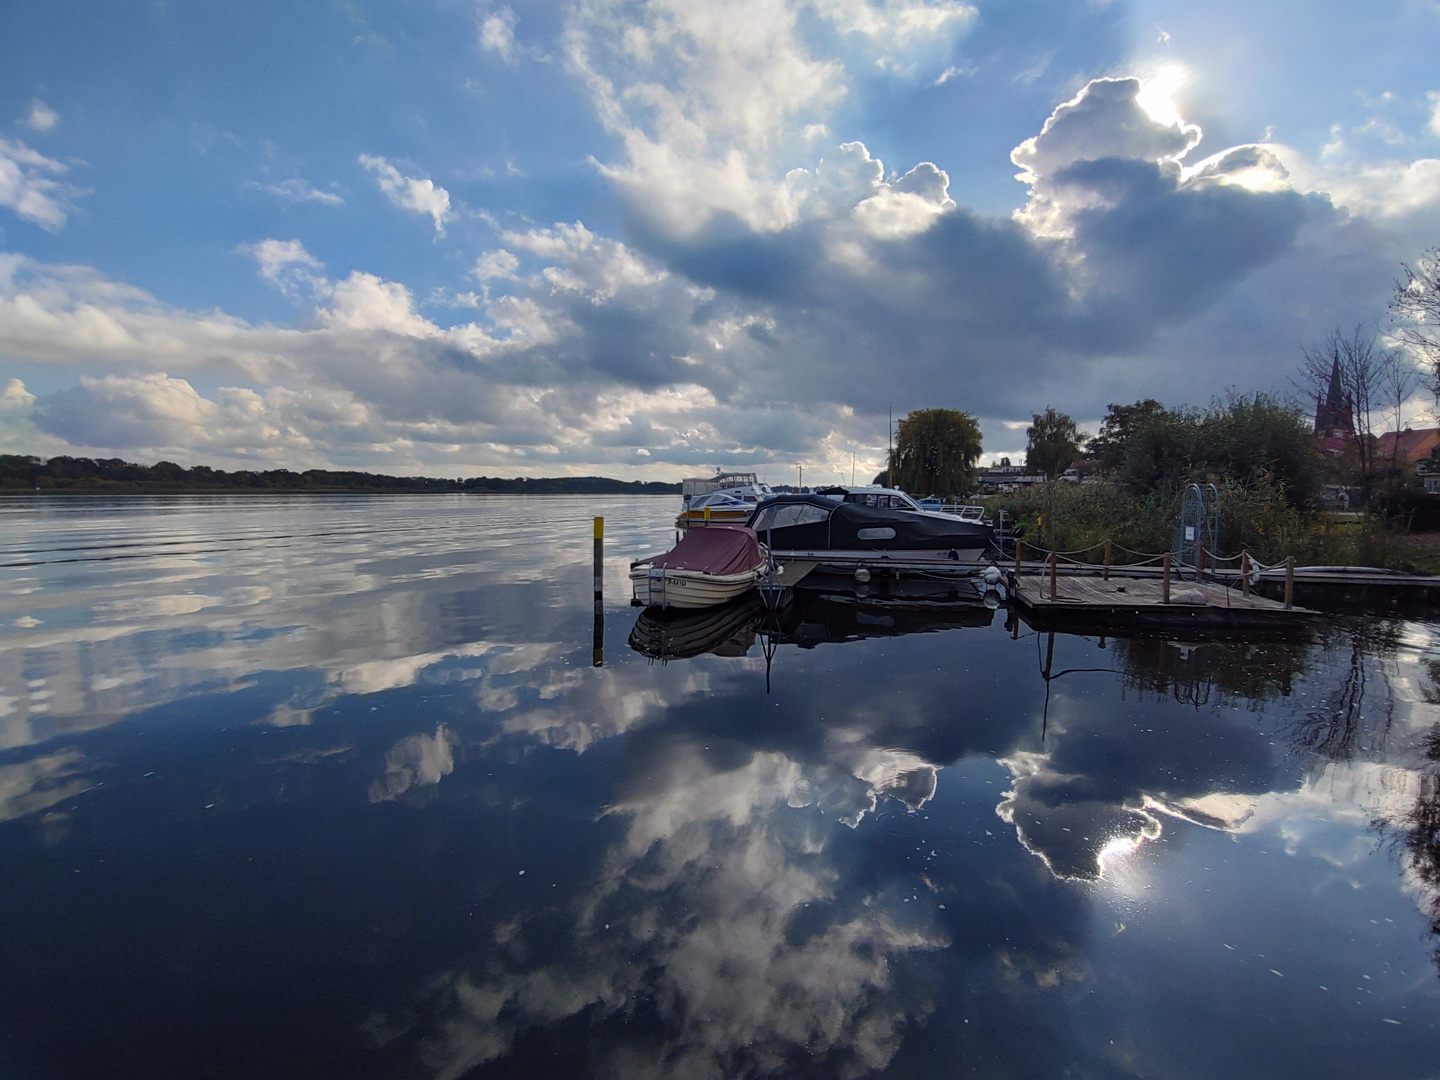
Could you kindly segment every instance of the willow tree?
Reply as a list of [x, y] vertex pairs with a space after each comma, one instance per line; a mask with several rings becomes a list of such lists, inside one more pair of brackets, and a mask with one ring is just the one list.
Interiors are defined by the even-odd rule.
[[1033, 423], [1027, 430], [1027, 446], [1026, 471], [1043, 473], [1051, 479], [1058, 477], [1080, 454], [1086, 441], [1069, 415], [1047, 406], [1043, 414], [1033, 414]]
[[887, 471], [881, 479], [888, 478], [893, 485], [919, 495], [960, 495], [972, 490], [977, 476], [977, 464], [982, 448], [982, 437], [977, 421], [968, 413], [951, 409], [926, 409], [912, 412], [898, 422], [895, 444]]

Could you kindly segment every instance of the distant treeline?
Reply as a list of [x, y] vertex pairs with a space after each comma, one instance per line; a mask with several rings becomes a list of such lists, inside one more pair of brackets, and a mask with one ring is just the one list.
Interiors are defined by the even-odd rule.
[[400, 477], [355, 471], [307, 470], [301, 473], [286, 469], [226, 471], [199, 465], [188, 469], [166, 460], [149, 467], [116, 459], [92, 459], [63, 456], [43, 460], [36, 456], [0, 454], [0, 491], [58, 490], [87, 492], [332, 492], [559, 494], [679, 494], [681, 485], [656, 482], [630, 482], [601, 477], [439, 479], [424, 477]]

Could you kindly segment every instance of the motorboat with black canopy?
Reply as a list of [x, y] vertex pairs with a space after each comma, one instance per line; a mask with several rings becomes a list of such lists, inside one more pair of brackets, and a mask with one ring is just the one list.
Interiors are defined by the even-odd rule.
[[889, 506], [871, 506], [816, 494], [789, 494], [776, 496], [760, 504], [746, 523], [769, 548], [775, 562], [785, 565], [784, 584], [797, 584], [798, 574], [790, 564], [809, 564], [831, 570], [855, 572], [889, 568], [973, 574], [992, 546], [995, 530], [987, 523]]

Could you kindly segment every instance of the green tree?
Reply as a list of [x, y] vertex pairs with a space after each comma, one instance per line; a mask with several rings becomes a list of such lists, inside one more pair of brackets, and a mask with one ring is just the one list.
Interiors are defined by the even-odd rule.
[[1142, 424], [1163, 414], [1166, 410], [1161, 403], [1153, 399], [1144, 399], [1129, 405], [1110, 404], [1107, 408], [1107, 413], [1101, 424], [1099, 434], [1089, 442], [1086, 449], [1097, 461], [1101, 470], [1105, 472], [1113, 472], [1122, 466], [1128, 445]]
[[1225, 400], [1213, 403], [1200, 418], [1200, 435], [1209, 472], [1247, 486], [1266, 478], [1278, 485], [1291, 506], [1308, 509], [1318, 504], [1322, 491], [1325, 463], [1315, 443], [1309, 420], [1296, 409], [1265, 393], [1243, 395], [1233, 394]]
[[1123, 456], [1117, 475], [1122, 486], [1136, 496], [1156, 496], [1169, 502], [1176, 499], [1185, 485], [1192, 482], [1230, 482], [1245, 487], [1261, 483], [1273, 486], [1293, 508], [1308, 509], [1319, 501], [1325, 464], [1315, 444], [1308, 420], [1296, 410], [1268, 394], [1258, 393], [1217, 400], [1204, 411], [1189, 409], [1159, 410], [1141, 420], [1125, 440]]
[[1185, 484], [1195, 479], [1202, 466], [1200, 413], [1187, 409], [1161, 410], [1138, 421], [1125, 440], [1118, 475], [1121, 485], [1135, 496], [1155, 495], [1168, 502], [1176, 497]]
[[1058, 476], [1079, 456], [1085, 441], [1071, 417], [1048, 406], [1043, 414], [1034, 414], [1032, 426], [1027, 429], [1027, 446], [1026, 469], [1031, 472], [1043, 472], [1052, 479]]
[[957, 410], [937, 408], [913, 411], [898, 422], [895, 446], [887, 470], [877, 480], [884, 482], [888, 477], [896, 487], [919, 494], [960, 495], [973, 489], [977, 474], [977, 464], [982, 448], [982, 436], [977, 422], [971, 414]]

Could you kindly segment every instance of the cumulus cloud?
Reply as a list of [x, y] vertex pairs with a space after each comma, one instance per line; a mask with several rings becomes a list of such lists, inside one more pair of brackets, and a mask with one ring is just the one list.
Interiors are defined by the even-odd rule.
[[50, 231], [58, 229], [65, 223], [71, 203], [81, 192], [59, 178], [69, 171], [67, 166], [32, 149], [22, 142], [0, 138], [0, 205], [8, 208], [21, 218], [33, 222]]
[[416, 313], [412, 295], [403, 284], [385, 281], [375, 275], [356, 271], [331, 287], [331, 305], [318, 313], [323, 324], [334, 329], [363, 332], [380, 331], [411, 337], [422, 338], [441, 334], [437, 327]]
[[11, 378], [6, 381], [4, 389], [0, 391], [0, 412], [19, 413], [27, 412], [34, 403], [34, 395], [29, 393], [20, 379]]
[[345, 199], [336, 193], [316, 189], [306, 180], [297, 177], [285, 180], [275, 184], [256, 182], [247, 183], [246, 187], [267, 193], [288, 202], [299, 203], [312, 201], [331, 206], [345, 206]]
[[53, 130], [59, 122], [59, 114], [44, 102], [38, 99], [32, 99], [29, 105], [29, 110], [24, 121], [25, 125], [34, 131], [43, 133]]
[[261, 277], [290, 297], [328, 291], [328, 284], [319, 272], [325, 265], [306, 251], [299, 240], [266, 239], [252, 244], [240, 245], [239, 251], [256, 259]]
[[437, 234], [443, 237], [445, 223], [453, 217], [449, 194], [444, 188], [436, 186], [430, 179], [404, 176], [385, 158], [361, 154], [359, 161], [362, 166], [375, 173], [380, 189], [396, 207], [431, 217]]
[[517, 57], [517, 47], [515, 35], [515, 28], [518, 22], [516, 14], [508, 7], [502, 6], [496, 9], [482, 7], [479, 13], [478, 42], [481, 50], [497, 54], [506, 61], [513, 63]]
[[[995, 432], [1045, 398], [1062, 396], [1082, 418], [1141, 390], [1173, 401], [1193, 398], [1195, 363], [1210, 363], [1218, 386], [1285, 378], [1303, 314], [1322, 295], [1336, 313], [1382, 303], [1397, 254], [1381, 232], [1317, 194], [1301, 195], [1282, 147], [1236, 146], [1190, 163], [1199, 131], [1157, 106], [1137, 79], [1100, 79], [1060, 105], [1041, 131], [1014, 151], [1030, 193], [1015, 217], [987, 218], [954, 203], [945, 170], [927, 161], [893, 170], [857, 141], [828, 150], [774, 182], [765, 215], [722, 210], [708, 195], [694, 217], [678, 225], [665, 214], [637, 214], [627, 241], [601, 235], [582, 222], [497, 226], [497, 242], [471, 265], [483, 289], [464, 297], [469, 321], [446, 326], [427, 316], [407, 285], [358, 268], [333, 277], [298, 240], [265, 239], [244, 247], [267, 282], [314, 308], [296, 329], [251, 324], [217, 313], [180, 312], [83, 268], [43, 267], [13, 255], [0, 260], [0, 349], [31, 362], [105, 365], [118, 379], [164, 376], [254, 393], [256, 423], [298, 434], [261, 441], [266, 452], [294, 452], [304, 461], [353, 460], [363, 442], [388, 469], [402, 458], [418, 470], [460, 445], [472, 466], [516, 474], [607, 466], [622, 474], [668, 475], [706, 465], [794, 461], [848, 475], [852, 450], [875, 466], [883, 449], [883, 407], [952, 404], [977, 412]], [[177, 429], [164, 412], [121, 411], [131, 419], [112, 430], [136, 446], [142, 422], [157, 432], [147, 445], [171, 445]], [[412, 182], [382, 158], [365, 159], [393, 199], [404, 200]], [[732, 144], [763, 145], [742, 116], [712, 118]], [[43, 401], [50, 430], [78, 433], [59, 402]], [[80, 385], [74, 392], [87, 402], [120, 389]], [[644, 34], [624, 46], [644, 54]], [[223, 445], [197, 436], [196, 450]]]
[[630, 5], [611, 0], [587, 0], [571, 10], [564, 37], [568, 64], [585, 80], [601, 122], [621, 139], [625, 158], [602, 165], [603, 171], [635, 199], [636, 207], [675, 228], [699, 228], [712, 213], [734, 214], [756, 229], [781, 228], [795, 221], [800, 211], [796, 194], [785, 176], [822, 133], [849, 89], [850, 76], [840, 57], [818, 55], [806, 26], [811, 21], [834, 29], [862, 61], [896, 72], [909, 72], [929, 58], [941, 66], [955, 38], [969, 27], [977, 14], [971, 5], [951, 0], [752, 0], [739, 18], [733, 10], [701, 3]]
[[503, 248], [483, 253], [476, 261], [475, 276], [483, 282], [493, 279], [514, 277], [520, 265], [517, 256]]

